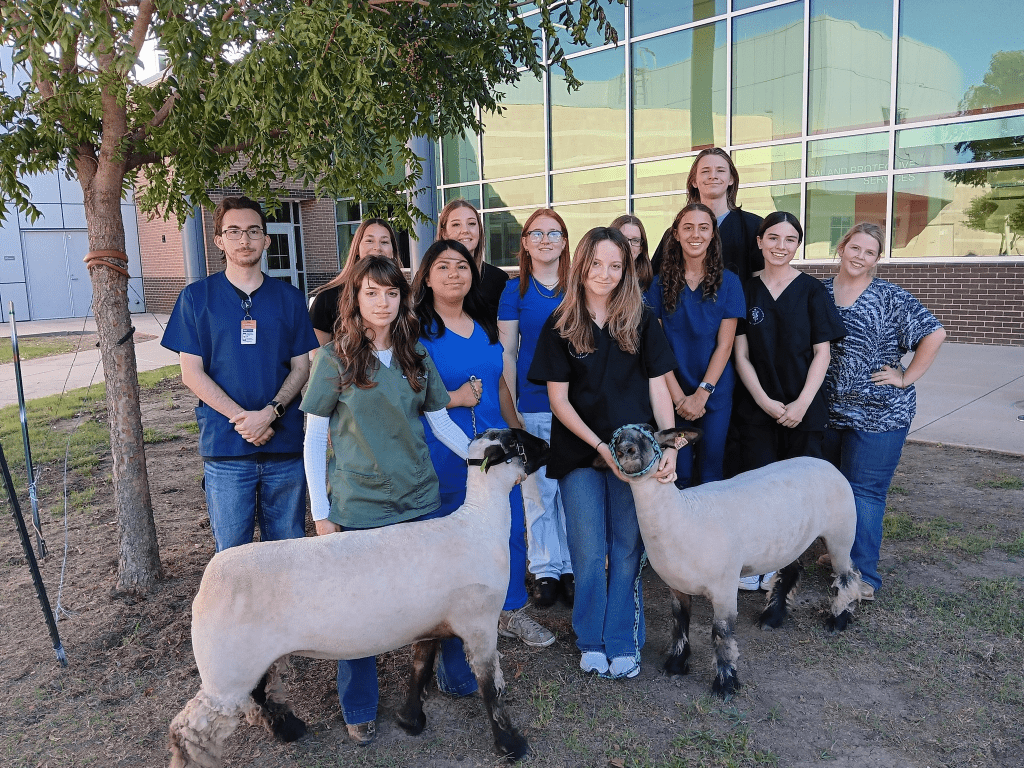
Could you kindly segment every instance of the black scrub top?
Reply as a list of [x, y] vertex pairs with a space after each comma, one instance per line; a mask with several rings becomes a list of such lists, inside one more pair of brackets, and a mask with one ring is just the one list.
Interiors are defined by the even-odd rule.
[[[661, 326], [649, 308], [644, 307], [639, 332], [639, 350], [635, 355], [624, 352], [606, 328], [593, 325], [595, 352], [580, 355], [555, 329], [555, 314], [548, 318], [541, 331], [527, 379], [539, 385], [549, 381], [568, 382], [570, 403], [582, 419], [603, 441], [608, 442], [616, 429], [624, 424], [645, 423], [656, 428], [649, 390], [649, 380], [676, 369], [676, 360]], [[559, 479], [575, 469], [590, 466], [597, 455], [595, 448], [584, 442], [554, 417], [552, 421], [550, 458], [547, 467], [548, 478]]]
[[496, 323], [501, 296], [510, 277], [505, 271], [485, 261], [481, 272], [480, 291], [488, 312], [488, 317]]
[[[746, 317], [739, 321], [736, 334], [747, 336], [750, 359], [762, 388], [769, 397], [783, 403], [789, 403], [797, 399], [804, 386], [814, 354], [813, 344], [836, 341], [846, 336], [846, 328], [824, 285], [809, 275], [800, 272], [775, 300], [759, 276], [750, 278], [744, 286], [747, 309]], [[755, 403], [746, 388], [737, 391], [734, 413], [740, 421], [760, 424], [775, 421]], [[823, 385], [817, 392], [798, 429], [805, 431], [823, 431], [829, 415]]]

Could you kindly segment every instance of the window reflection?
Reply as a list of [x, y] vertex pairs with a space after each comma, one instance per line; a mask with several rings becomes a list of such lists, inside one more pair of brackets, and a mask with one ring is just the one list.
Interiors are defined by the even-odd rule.
[[638, 36], [720, 15], [726, 12], [726, 0], [631, 0], [631, 15], [632, 35]]
[[[558, 22], [562, 13], [562, 9], [554, 9], [551, 14], [552, 21], [559, 27], [559, 41], [565, 54], [569, 54], [605, 45], [605, 30], [598, 31], [596, 21], [591, 23], [587, 31], [586, 44], [580, 45], [573, 42], [568, 34], [563, 32]], [[619, 41], [623, 41], [626, 37], [625, 20], [625, 6], [616, 2], [600, 5], [605, 12], [609, 24], [616, 30]], [[579, 19], [578, 5], [570, 3], [570, 9], [574, 19]], [[570, 63], [575, 72], [575, 62]]]
[[555, 203], [620, 196], [624, 197], [626, 193], [626, 166], [622, 165], [569, 173], [556, 174], [552, 175], [552, 198]]
[[632, 45], [634, 118], [633, 141], [634, 157], [639, 158], [673, 154], [725, 143], [725, 100], [726, 75], [725, 42], [726, 32], [725, 21], [650, 39]]
[[878, 133], [866, 135], [808, 142], [808, 176], [842, 175], [875, 171], [883, 171], [888, 169], [888, 155], [889, 133]]
[[805, 221], [805, 259], [831, 258], [840, 239], [851, 226], [858, 222], [872, 222], [886, 229], [886, 178], [882, 176], [807, 183], [807, 211]]
[[473, 181], [479, 179], [479, 161], [476, 136], [459, 135], [461, 136], [448, 136], [442, 139], [443, 178], [445, 183], [457, 183], [465, 181]]
[[482, 148], [484, 160], [484, 178], [491, 179], [541, 172], [545, 171], [545, 148], [543, 82], [524, 72], [518, 84], [503, 86], [504, 95], [501, 99], [503, 110], [500, 115], [496, 113], [483, 115], [485, 130], [482, 137]]
[[740, 144], [774, 140], [799, 136], [802, 130], [804, 49], [803, 44], [803, 3], [793, 3], [737, 17], [733, 20], [733, 81], [732, 85], [733, 143]]
[[568, 229], [570, 246], [573, 252], [585, 233], [594, 227], [607, 226], [618, 216], [627, 211], [626, 199], [618, 201], [609, 201], [597, 203], [588, 203], [573, 205], [559, 205], [554, 208], [564, 220]]
[[553, 170], [626, 161], [626, 93], [624, 48], [620, 47], [587, 55], [573, 60], [572, 65], [575, 76], [584, 84], [576, 91], [569, 93], [562, 81], [551, 83], [551, 149]]
[[801, 174], [802, 144], [777, 145], [733, 151], [732, 158], [741, 179], [741, 184], [795, 178], [799, 178]]
[[517, 257], [523, 224], [534, 210], [534, 208], [512, 211], [490, 212], [483, 214], [487, 240], [487, 254], [489, 262], [498, 266], [514, 266], [518, 265]]
[[772, 212], [779, 211], [790, 211], [799, 217], [800, 203], [800, 184], [779, 184], [777, 185], [750, 187], [741, 187], [738, 194], [738, 201], [742, 209], [763, 217]]
[[1024, 256], [1024, 165], [1006, 168], [968, 171], [935, 172], [897, 175], [894, 180], [894, 219], [892, 255], [898, 257], [935, 258], [949, 257]]
[[547, 177], [541, 176], [484, 184], [485, 205], [486, 208], [498, 208], [527, 206], [544, 207], [546, 196], [545, 185]]
[[665, 232], [670, 227], [675, 216], [687, 203], [685, 194], [670, 195], [633, 199], [633, 212], [644, 223], [649, 243], [649, 251], [652, 255]]
[[459, 187], [448, 188], [444, 190], [444, 204], [456, 199], [463, 199], [469, 202], [476, 207], [480, 208], [480, 188], [479, 184], [472, 184]]
[[933, 165], [941, 165], [1024, 158], [1024, 116], [899, 131], [896, 137], [896, 169], [905, 169]]
[[888, 124], [891, 98], [892, 14], [892, 0], [810, 0], [809, 79], [809, 104], [808, 127], [810, 133], [867, 128]]
[[687, 177], [694, 161], [693, 156], [642, 163], [634, 164], [634, 193], [639, 194], [685, 190]]

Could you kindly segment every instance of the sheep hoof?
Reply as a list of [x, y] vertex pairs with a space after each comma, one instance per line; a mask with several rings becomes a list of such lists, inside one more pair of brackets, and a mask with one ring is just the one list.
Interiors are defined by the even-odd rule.
[[849, 610], [845, 610], [837, 616], [829, 616], [825, 623], [825, 629], [830, 633], [834, 634], [844, 630], [847, 628], [852, 619], [852, 614]]
[[500, 755], [509, 761], [514, 762], [520, 761], [528, 755], [530, 751], [527, 739], [520, 734], [516, 729], [510, 731], [502, 732], [496, 739], [495, 744], [496, 748]]
[[742, 687], [734, 669], [720, 670], [713, 683], [712, 689], [712, 693], [720, 698], [724, 701], [727, 701]]
[[286, 743], [290, 743], [296, 741], [301, 738], [308, 732], [304, 721], [297, 717], [292, 712], [287, 712], [280, 716], [275, 718], [272, 725], [274, 735], [282, 741]]
[[778, 602], [773, 601], [759, 616], [757, 623], [758, 628], [765, 630], [777, 629], [782, 625], [787, 615], [787, 611], [784, 605], [780, 606]]
[[405, 713], [400, 713], [397, 718], [398, 725], [407, 733], [413, 736], [419, 736], [423, 731], [426, 724], [426, 717], [422, 710], [415, 714], [417, 715], [411, 717]]
[[689, 663], [690, 649], [688, 645], [681, 654], [668, 655], [664, 665], [664, 670], [667, 675], [672, 676], [686, 675], [689, 671]]

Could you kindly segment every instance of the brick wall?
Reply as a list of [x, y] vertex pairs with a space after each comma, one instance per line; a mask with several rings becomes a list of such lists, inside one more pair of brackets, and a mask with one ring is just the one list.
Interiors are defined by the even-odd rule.
[[337, 245], [337, 234], [335, 220], [335, 206], [332, 199], [300, 201], [300, 212], [302, 224], [304, 263], [306, 275], [306, 288], [310, 291], [334, 278], [340, 270], [340, 263]]
[[185, 284], [182, 239], [177, 220], [172, 216], [166, 220], [159, 214], [147, 215], [139, 211], [139, 237], [145, 301], [148, 312], [170, 313], [178, 294]]
[[[1024, 346], [1024, 262], [956, 263], [886, 263], [878, 267], [877, 276], [902, 287], [919, 299], [943, 324], [947, 332], [947, 339], [952, 342], [997, 345]], [[798, 263], [800, 269], [820, 279], [834, 275], [838, 268], [836, 263]]]

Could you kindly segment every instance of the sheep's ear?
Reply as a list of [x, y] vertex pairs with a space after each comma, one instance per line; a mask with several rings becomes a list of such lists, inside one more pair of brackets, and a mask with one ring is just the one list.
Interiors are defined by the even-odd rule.
[[657, 432], [655, 436], [659, 444], [663, 448], [673, 447], [678, 449], [688, 444], [692, 444], [701, 439], [703, 435], [703, 431], [696, 428], [672, 428]]

